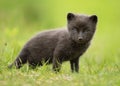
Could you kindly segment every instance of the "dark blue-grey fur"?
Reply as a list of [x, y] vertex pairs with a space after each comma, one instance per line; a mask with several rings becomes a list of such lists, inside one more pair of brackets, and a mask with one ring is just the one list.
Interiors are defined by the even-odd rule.
[[67, 16], [67, 21], [68, 23], [67, 28], [63, 28], [54, 30], [52, 30], [41, 32], [32, 38], [26, 43], [21, 51], [14, 62], [9, 66], [10, 68], [14, 65], [17, 67], [15, 68], [19, 68], [24, 64], [28, 62], [30, 66], [36, 67], [37, 66], [42, 66], [45, 61], [47, 64], [52, 63], [53, 65], [53, 70], [55, 71], [59, 71], [61, 67], [62, 62], [66, 61], [70, 61], [71, 68], [72, 72], [77, 71], [75, 72], [79, 72], [79, 59], [82, 54], [86, 51], [90, 44], [92, 38], [96, 29], [97, 20], [97, 16], [95, 15], [90, 16], [84, 15], [75, 14], [71, 13], [68, 13]]

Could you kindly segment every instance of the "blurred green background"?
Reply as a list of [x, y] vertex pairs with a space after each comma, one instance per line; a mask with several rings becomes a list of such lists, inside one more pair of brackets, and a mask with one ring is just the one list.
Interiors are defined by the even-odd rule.
[[[120, 17], [118, 16], [120, 15], [119, 8], [120, 7], [119, 0], [96, 0], [98, 1], [94, 0], [89, 1], [85, 0], [49, 0], [51, 1], [47, 0], [0, 0], [0, 23], [1, 29], [4, 29], [6, 27], [19, 27], [24, 26], [22, 27], [27, 27], [35, 25], [37, 27], [53, 28], [54, 27], [66, 25], [66, 14], [69, 12], [81, 13], [86, 14], [96, 14], [99, 18], [100, 33], [104, 31], [103, 27], [106, 30], [110, 30], [112, 29], [113, 31], [113, 28], [109, 28], [109, 26], [118, 28], [117, 27], [119, 24]], [[114, 30], [116, 30], [115, 28]]]

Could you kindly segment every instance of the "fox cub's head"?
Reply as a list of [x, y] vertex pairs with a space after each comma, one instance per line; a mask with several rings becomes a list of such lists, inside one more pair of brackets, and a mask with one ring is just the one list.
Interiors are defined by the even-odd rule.
[[83, 44], [90, 41], [92, 38], [96, 29], [97, 20], [98, 20], [96, 15], [86, 16], [88, 15], [81, 15], [70, 13], [68, 13], [67, 18], [68, 24], [68, 28], [70, 35], [71, 39], [76, 42], [79, 43]]

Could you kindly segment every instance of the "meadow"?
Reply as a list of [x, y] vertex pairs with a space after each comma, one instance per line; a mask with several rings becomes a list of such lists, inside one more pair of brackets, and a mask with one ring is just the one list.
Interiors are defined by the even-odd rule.
[[[0, 86], [120, 86], [120, 10], [119, 12], [120, 5], [120, 1], [118, 0], [113, 0], [115, 1], [109, 0], [93, 0], [89, 1], [83, 0], [76, 1], [78, 0], [58, 0], [53, 0], [49, 1], [45, 0], [11, 0], [0, 0]], [[45, 65], [41, 67], [38, 67], [34, 70], [29, 68], [27, 64], [25, 65], [20, 69], [8, 69], [7, 66], [14, 61], [14, 60], [26, 42], [34, 35], [40, 31], [66, 26], [67, 22], [66, 21], [66, 14], [69, 12], [86, 14], [90, 15], [95, 14], [98, 16], [98, 23], [96, 32], [92, 41], [91, 45], [85, 54], [81, 57], [80, 62], [80, 72], [78, 73], [71, 73], [69, 62], [66, 62], [62, 64], [62, 68], [60, 72], [56, 74], [52, 70], [52, 65]]]

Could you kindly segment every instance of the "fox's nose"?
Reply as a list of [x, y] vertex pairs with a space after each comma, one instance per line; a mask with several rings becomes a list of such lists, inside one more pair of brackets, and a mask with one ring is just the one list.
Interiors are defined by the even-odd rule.
[[83, 37], [78, 37], [79, 42], [80, 41], [83, 40]]

